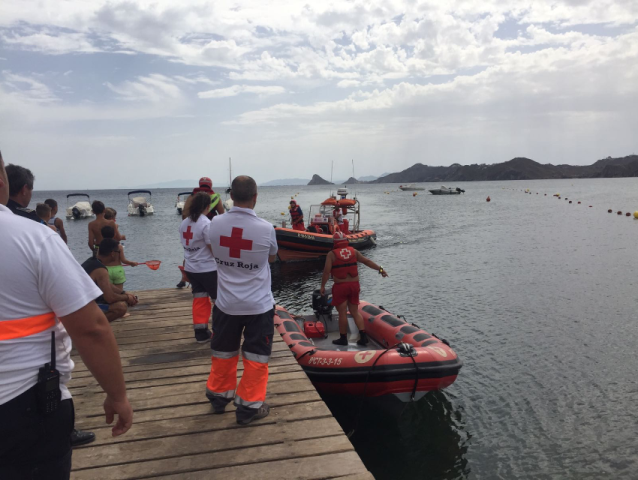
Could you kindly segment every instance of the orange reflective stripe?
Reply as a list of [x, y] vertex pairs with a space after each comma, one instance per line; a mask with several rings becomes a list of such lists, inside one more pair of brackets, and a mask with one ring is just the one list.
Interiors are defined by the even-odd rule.
[[0, 320], [0, 340], [8, 340], [25, 337], [42, 332], [56, 325], [56, 315], [51, 311], [50, 313], [18, 319], [8, 320]]

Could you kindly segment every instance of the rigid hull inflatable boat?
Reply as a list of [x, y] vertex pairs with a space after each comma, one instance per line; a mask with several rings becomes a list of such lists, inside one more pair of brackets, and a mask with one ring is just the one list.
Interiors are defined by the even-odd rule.
[[358, 331], [351, 316], [349, 314], [349, 346], [339, 346], [332, 344], [332, 340], [338, 338], [338, 317], [333, 315], [320, 294], [315, 292], [312, 304], [321, 303], [325, 304], [315, 309], [315, 315], [293, 316], [280, 306], [275, 309], [275, 326], [299, 363], [320, 393], [354, 395], [370, 397], [393, 395], [403, 402], [418, 400], [429, 391], [446, 388], [454, 382], [463, 364], [447, 342], [388, 312], [381, 307], [362, 301], [358, 308], [364, 320], [369, 339], [368, 345], [361, 347], [357, 345]]
[[[350, 246], [358, 250], [369, 248], [376, 245], [376, 233], [371, 229], [360, 230], [360, 202], [355, 198], [347, 198], [348, 193], [346, 188], [340, 188], [337, 192], [338, 198], [331, 196], [319, 205], [311, 205], [308, 214], [308, 224], [301, 230], [286, 228], [285, 223], [281, 227], [275, 226], [277, 243], [279, 247], [278, 257], [280, 261], [301, 260], [323, 257], [334, 248], [333, 236], [336, 230], [340, 230], [346, 235]], [[338, 225], [335, 215], [336, 210], [342, 214], [343, 226]]]

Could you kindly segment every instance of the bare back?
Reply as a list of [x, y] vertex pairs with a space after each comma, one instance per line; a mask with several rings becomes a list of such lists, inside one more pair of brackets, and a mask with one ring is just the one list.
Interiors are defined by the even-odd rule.
[[101, 232], [101, 229], [105, 226], [110, 226], [115, 228], [115, 222], [112, 220], [108, 220], [102, 217], [99, 217], [89, 223], [88, 228], [89, 232], [89, 236], [88, 240], [89, 244], [89, 248], [93, 251], [95, 247], [95, 244], [99, 246], [103, 239]]

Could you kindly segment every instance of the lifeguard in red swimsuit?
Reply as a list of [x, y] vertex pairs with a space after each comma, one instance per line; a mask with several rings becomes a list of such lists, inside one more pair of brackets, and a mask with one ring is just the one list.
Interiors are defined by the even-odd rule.
[[364, 256], [357, 250], [349, 246], [346, 236], [338, 230], [333, 237], [334, 244], [333, 250], [328, 253], [322, 278], [321, 295], [325, 294], [325, 286], [331, 274], [334, 281], [332, 292], [332, 304], [337, 309], [339, 316], [339, 326], [340, 338], [333, 341], [333, 344], [347, 346], [348, 342], [347, 336], [348, 330], [347, 311], [351, 313], [359, 330], [360, 337], [356, 344], [365, 346], [368, 342], [363, 319], [358, 310], [360, 288], [357, 263], [360, 262], [377, 271], [384, 277], [389, 276], [383, 268]]

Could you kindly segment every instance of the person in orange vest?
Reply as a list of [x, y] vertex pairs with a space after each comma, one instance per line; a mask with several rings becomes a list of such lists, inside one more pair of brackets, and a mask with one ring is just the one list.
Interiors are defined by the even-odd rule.
[[292, 229], [299, 231], [306, 231], [304, 224], [303, 213], [301, 209], [294, 199], [290, 201], [290, 213], [292, 225]]
[[346, 236], [338, 230], [333, 236], [333, 250], [327, 254], [320, 291], [324, 296], [326, 283], [332, 274], [334, 282], [332, 293], [332, 304], [337, 309], [339, 316], [339, 328], [340, 338], [333, 341], [333, 344], [347, 346], [348, 342], [347, 336], [348, 330], [347, 311], [353, 316], [360, 335], [357, 344], [365, 346], [368, 342], [363, 319], [358, 310], [360, 289], [358, 270], [358, 261], [377, 271], [384, 277], [389, 276], [383, 268], [364, 256], [357, 250], [349, 246]]
[[198, 343], [205, 343], [210, 340], [212, 334], [208, 327], [212, 309], [212, 303], [217, 299], [217, 264], [211, 249], [209, 233], [211, 222], [206, 216], [210, 208], [211, 202], [209, 193], [200, 192], [193, 196], [187, 216], [182, 222], [179, 229], [180, 238], [184, 251], [185, 264], [184, 271], [192, 286], [193, 303], [192, 312], [195, 338]]
[[116, 414], [118, 419], [112, 430], [113, 437], [126, 433], [132, 425], [133, 412], [127, 396], [117, 343], [106, 318], [94, 301], [102, 293], [82, 269], [60, 237], [50, 229], [14, 214], [6, 206], [9, 200], [9, 184], [3, 161], [0, 154], [0, 250], [2, 254], [0, 265], [0, 429], [0, 479], [47, 478], [65, 480], [70, 478], [72, 433], [74, 428], [74, 407], [67, 384], [70, 379], [74, 364], [70, 355], [72, 341], [84, 363], [95, 377], [106, 394], [104, 405], [107, 423], [112, 423]]
[[[207, 397], [211, 403], [215, 413], [223, 413], [227, 404], [234, 400], [237, 424], [245, 425], [269, 415], [269, 407], [265, 402], [268, 378], [268, 363], [272, 348], [274, 328], [274, 300], [271, 290], [271, 272], [269, 263], [275, 260], [278, 249], [274, 227], [269, 223], [255, 214], [254, 209], [257, 199], [257, 185], [250, 176], [238, 176], [232, 182], [231, 195], [234, 205], [226, 214], [214, 218], [209, 229], [210, 243], [217, 262], [219, 279], [217, 301], [213, 310], [213, 326], [211, 370], [207, 383]], [[237, 366], [241, 344], [244, 370], [239, 385], [237, 381]]]

